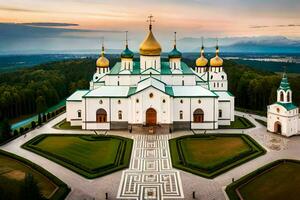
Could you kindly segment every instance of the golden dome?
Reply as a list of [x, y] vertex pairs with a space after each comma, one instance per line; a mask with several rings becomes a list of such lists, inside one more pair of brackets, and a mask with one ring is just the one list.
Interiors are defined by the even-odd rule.
[[223, 65], [223, 59], [219, 57], [219, 49], [217, 45], [216, 50], [216, 56], [210, 60], [210, 66], [215, 67], [219, 67]]
[[196, 61], [196, 66], [199, 67], [205, 67], [207, 65], [208, 61], [209, 60], [205, 58], [204, 53], [204, 48], [202, 45], [201, 51], [201, 55]]
[[140, 48], [140, 53], [141, 55], [152, 56], [157, 56], [161, 54], [161, 47], [157, 40], [155, 38], [153, 34], [151, 29], [152, 29], [150, 24], [149, 32], [147, 36], [143, 42], [141, 43]]
[[109, 67], [109, 61], [104, 55], [104, 46], [102, 46], [102, 50], [101, 55], [97, 60], [96, 62], [96, 66], [100, 68], [105, 68]]

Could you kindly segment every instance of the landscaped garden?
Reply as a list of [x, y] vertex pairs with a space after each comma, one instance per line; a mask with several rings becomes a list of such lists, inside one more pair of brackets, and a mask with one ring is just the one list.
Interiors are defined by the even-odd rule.
[[70, 190], [65, 183], [64, 183], [56, 177], [37, 165], [25, 159], [9, 153], [0, 150], [0, 199], [31, 199], [35, 198], [42, 199], [63, 199], [66, 197]]
[[224, 172], [237, 166], [261, 155], [265, 153], [265, 150], [248, 135], [240, 134], [209, 134], [205, 135], [199, 135], [185, 136], [172, 139], [169, 142], [173, 167], [180, 169], [208, 178], [212, 178]]
[[102, 136], [82, 134], [83, 135], [73, 134], [67, 134], [63, 135], [59, 134], [49, 135], [45, 134], [36, 137], [23, 145], [22, 147], [26, 149], [34, 152], [49, 159], [62, 165], [87, 178], [94, 178], [105, 175], [129, 166], [133, 140], [116, 136]]
[[236, 200], [240, 199], [249, 200], [275, 200], [298, 200], [300, 196], [300, 192], [299, 188], [300, 182], [300, 161], [290, 160], [278, 160], [267, 165], [245, 176], [233, 183], [229, 185], [226, 189], [227, 194], [231, 200]]
[[255, 127], [256, 126], [247, 119], [243, 117], [239, 116], [235, 116], [235, 120], [233, 122], [232, 121], [230, 126], [220, 126], [221, 129], [246, 129]]

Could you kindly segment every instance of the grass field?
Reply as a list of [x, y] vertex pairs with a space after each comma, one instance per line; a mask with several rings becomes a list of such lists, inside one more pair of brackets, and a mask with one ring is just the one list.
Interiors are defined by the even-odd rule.
[[300, 192], [299, 188], [300, 182], [300, 162], [298, 161], [286, 160], [288, 161], [277, 161], [258, 170], [253, 172], [249, 175], [240, 179], [235, 183], [228, 187], [227, 191], [230, 190], [229, 195], [231, 199], [239, 199], [237, 195], [237, 190], [244, 200], [275, 200], [298, 200], [300, 196]]
[[255, 127], [256, 126], [247, 119], [243, 117], [237, 116], [235, 116], [235, 121], [231, 122], [231, 125], [229, 126], [220, 126], [221, 129], [246, 129]]
[[48, 158], [88, 178], [95, 178], [128, 166], [129, 163], [132, 145], [132, 140], [120, 137], [112, 136], [79, 135], [43, 135], [35, 138], [22, 146], [25, 148]]
[[70, 122], [67, 122], [65, 118], [64, 120], [55, 125], [54, 128], [58, 129], [69, 130], [82, 130], [82, 127], [80, 126], [71, 126]]
[[[39, 167], [32, 163], [22, 158], [20, 158], [12, 154], [7, 153], [3, 151], [0, 151], [0, 199], [9, 197], [11, 199], [23, 199], [19, 196], [21, 186], [23, 183], [26, 174], [28, 173], [32, 174], [39, 187], [40, 191], [45, 198], [50, 199], [63, 199], [68, 192], [66, 185], [59, 180], [55, 177]], [[60, 194], [55, 195], [56, 191]], [[65, 188], [60, 188], [62, 186]]]
[[196, 166], [197, 164], [203, 168], [208, 169], [216, 165], [218, 165], [224, 162], [228, 159], [234, 156], [238, 156], [239, 154], [247, 152], [251, 150], [251, 146], [250, 146], [240, 137], [216, 137], [212, 139], [194, 138], [189, 138], [181, 140], [181, 147], [183, 152], [189, 152], [185, 154], [185, 161]]
[[265, 153], [265, 152], [253, 139], [246, 135], [236, 134], [212, 134], [208, 135], [202, 135], [184, 136], [170, 140], [170, 148], [173, 166], [177, 168], [182, 169], [207, 178], [212, 178], [236, 166]]

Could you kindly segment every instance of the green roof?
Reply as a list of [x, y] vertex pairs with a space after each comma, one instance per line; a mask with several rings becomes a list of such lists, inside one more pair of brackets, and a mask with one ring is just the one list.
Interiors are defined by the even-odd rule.
[[181, 58], [182, 57], [182, 53], [177, 50], [176, 46], [175, 45], [173, 49], [170, 53], [169, 51], [168, 57], [171, 58]]
[[292, 110], [297, 108], [297, 106], [292, 103], [286, 103], [276, 102], [276, 104], [283, 106], [287, 111]]
[[122, 51], [121, 56], [121, 58], [133, 58], [134, 57], [134, 53], [130, 50], [129, 49], [127, 45], [124, 51]]
[[165, 91], [168, 95], [173, 96], [174, 96], [174, 94], [172, 86], [165, 86]]
[[284, 73], [279, 87], [278, 90], [282, 90], [286, 91], [290, 89], [290, 85], [289, 84], [288, 79], [285, 73]]
[[128, 96], [132, 95], [133, 94], [136, 92], [137, 87], [130, 87], [128, 92]]
[[[160, 74], [163, 75], [172, 75], [171, 68], [170, 70], [169, 62], [161, 62], [161, 69]], [[192, 70], [186, 63], [182, 62], [181, 63], [181, 67], [183, 76], [184, 75], [194, 75], [193, 71]], [[134, 61], [133, 64], [133, 69], [131, 73], [133, 75], [140, 75], [141, 73], [140, 66], [140, 62], [138, 61]], [[109, 74], [111, 74], [116, 75], [120, 73], [121, 69], [121, 62], [117, 62], [112, 69], [111, 69]]]

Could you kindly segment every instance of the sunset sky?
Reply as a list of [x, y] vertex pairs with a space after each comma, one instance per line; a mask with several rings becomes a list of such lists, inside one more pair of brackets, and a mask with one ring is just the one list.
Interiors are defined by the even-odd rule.
[[[158, 39], [168, 42], [172, 40], [173, 31], [178, 31], [178, 38], [191, 37], [220, 37], [261, 36], [270, 36], [279, 35], [294, 39], [300, 39], [300, 0], [253, 0], [249, 1], [241, 0], [163, 0], [153, 0], [149, 1], [137, 0], [122, 1], [118, 0], [40, 0], [0, 0], [0, 39], [13, 49], [18, 48], [31, 49], [35, 47], [23, 47], [20, 43], [26, 44], [30, 41], [34, 46], [44, 40], [47, 45], [39, 49], [89, 48], [97, 48], [95, 40], [105, 36], [105, 40], [115, 48], [120, 47], [116, 44], [122, 44], [124, 37], [123, 31], [128, 30], [130, 40], [135, 47], [143, 39], [148, 26], [146, 21], [149, 14], [155, 15], [154, 31]], [[25, 32], [21, 31], [25, 26]], [[69, 29], [81, 29], [74, 31]]]

